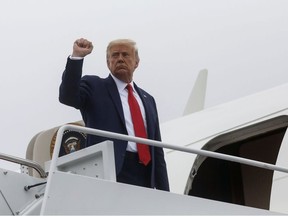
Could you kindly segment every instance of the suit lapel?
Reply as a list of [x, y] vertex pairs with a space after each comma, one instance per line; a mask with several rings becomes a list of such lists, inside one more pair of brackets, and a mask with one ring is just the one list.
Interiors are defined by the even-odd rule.
[[[121, 120], [124, 127], [126, 128], [124, 113], [120, 96], [116, 85], [111, 75], [109, 75], [106, 80], [106, 86], [112, 100], [115, 106], [119, 116]], [[152, 108], [147, 95], [134, 83], [135, 90], [136, 90], [139, 95], [141, 99], [145, 110], [147, 127], [147, 132], [148, 138], [151, 138], [151, 134], [153, 134], [151, 131], [153, 127], [153, 124], [151, 120], [152, 118], [152, 113], [154, 112]]]
[[116, 85], [110, 74], [107, 79], [106, 86], [114, 104], [122, 122], [126, 129], [125, 123], [124, 114], [124, 113], [120, 96]]

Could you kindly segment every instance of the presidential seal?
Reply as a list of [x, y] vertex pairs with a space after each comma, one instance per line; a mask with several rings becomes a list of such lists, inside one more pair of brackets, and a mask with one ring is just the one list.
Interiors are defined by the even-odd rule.
[[[59, 156], [62, 156], [79, 150], [85, 148], [86, 139], [87, 135], [83, 133], [70, 130], [65, 130], [67, 131], [64, 131], [61, 143], [60, 151]], [[54, 134], [51, 141], [50, 148], [50, 156], [52, 159], [52, 156], [56, 140], [56, 138], [58, 130], [54, 133]]]

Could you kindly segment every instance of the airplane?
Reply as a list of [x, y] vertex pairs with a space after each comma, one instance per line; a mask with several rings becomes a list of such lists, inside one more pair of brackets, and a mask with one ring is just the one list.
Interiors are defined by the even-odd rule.
[[[172, 215], [189, 214], [220, 214], [241, 215], [245, 214], [254, 215], [287, 214], [288, 210], [286, 203], [288, 196], [286, 192], [288, 185], [288, 163], [286, 157], [288, 148], [286, 131], [288, 124], [288, 103], [285, 99], [288, 91], [288, 84], [281, 85], [264, 91], [209, 108], [204, 108], [208, 72], [205, 68], [199, 74], [189, 98], [183, 116], [161, 124], [162, 142], [123, 135], [87, 128], [81, 120], [57, 126], [37, 133], [28, 144], [25, 159], [0, 153], [0, 159], [12, 162], [21, 165], [21, 173], [10, 170], [0, 168], [0, 214], [11, 215], [51, 215], [59, 214], [63, 215], [80, 214], [168, 214]], [[171, 191], [167, 192], [120, 183], [116, 182], [113, 153], [113, 145], [109, 138], [114, 138], [142, 142], [149, 145], [164, 147]], [[80, 148], [88, 133], [108, 137], [108, 141], [86, 148]], [[127, 203], [134, 208], [127, 208]]]

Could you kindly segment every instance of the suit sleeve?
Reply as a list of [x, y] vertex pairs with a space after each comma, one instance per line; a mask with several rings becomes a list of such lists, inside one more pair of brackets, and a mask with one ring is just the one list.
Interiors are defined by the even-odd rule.
[[60, 85], [59, 92], [59, 101], [64, 104], [70, 106], [71, 106], [77, 109], [81, 109], [84, 105], [86, 101], [90, 91], [88, 87], [85, 83], [81, 82], [82, 73], [83, 59], [81, 60], [72, 60], [68, 57], [65, 69], [62, 76], [62, 81]]
[[[156, 177], [155, 180], [156, 188], [161, 190], [170, 191], [168, 177], [166, 164], [164, 154], [163, 148], [155, 147], [155, 165], [156, 163], [155, 170], [156, 168], [155, 173]], [[154, 101], [157, 117], [157, 121], [155, 130], [155, 139], [161, 141], [161, 136], [159, 122], [157, 110], [155, 101]]]

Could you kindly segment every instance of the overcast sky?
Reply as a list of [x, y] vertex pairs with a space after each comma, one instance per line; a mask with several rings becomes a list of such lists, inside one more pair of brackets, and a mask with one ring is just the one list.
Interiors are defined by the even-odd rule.
[[135, 82], [153, 95], [157, 102], [161, 123], [181, 116], [199, 70], [208, 68], [208, 85], [206, 95], [206, 108], [276, 86], [288, 82], [288, 1], [284, 0], [104, 0], [52, 0], [48, 1], [30, 0], [1, 0], [0, 7], [1, 51], [1, 83], [0, 87], [1, 103], [1, 153], [25, 157], [26, 147], [33, 136], [40, 131], [81, 119], [80, 113], [74, 109], [58, 103], [58, 90], [67, 57], [71, 52], [73, 43], [77, 38], [83, 37], [92, 41], [94, 45], [93, 53], [86, 58], [84, 64], [85, 74], [95, 74], [105, 78], [108, 74], [105, 61], [105, 50], [109, 41], [119, 38], [130, 38], [137, 41], [141, 60], [134, 77]]

